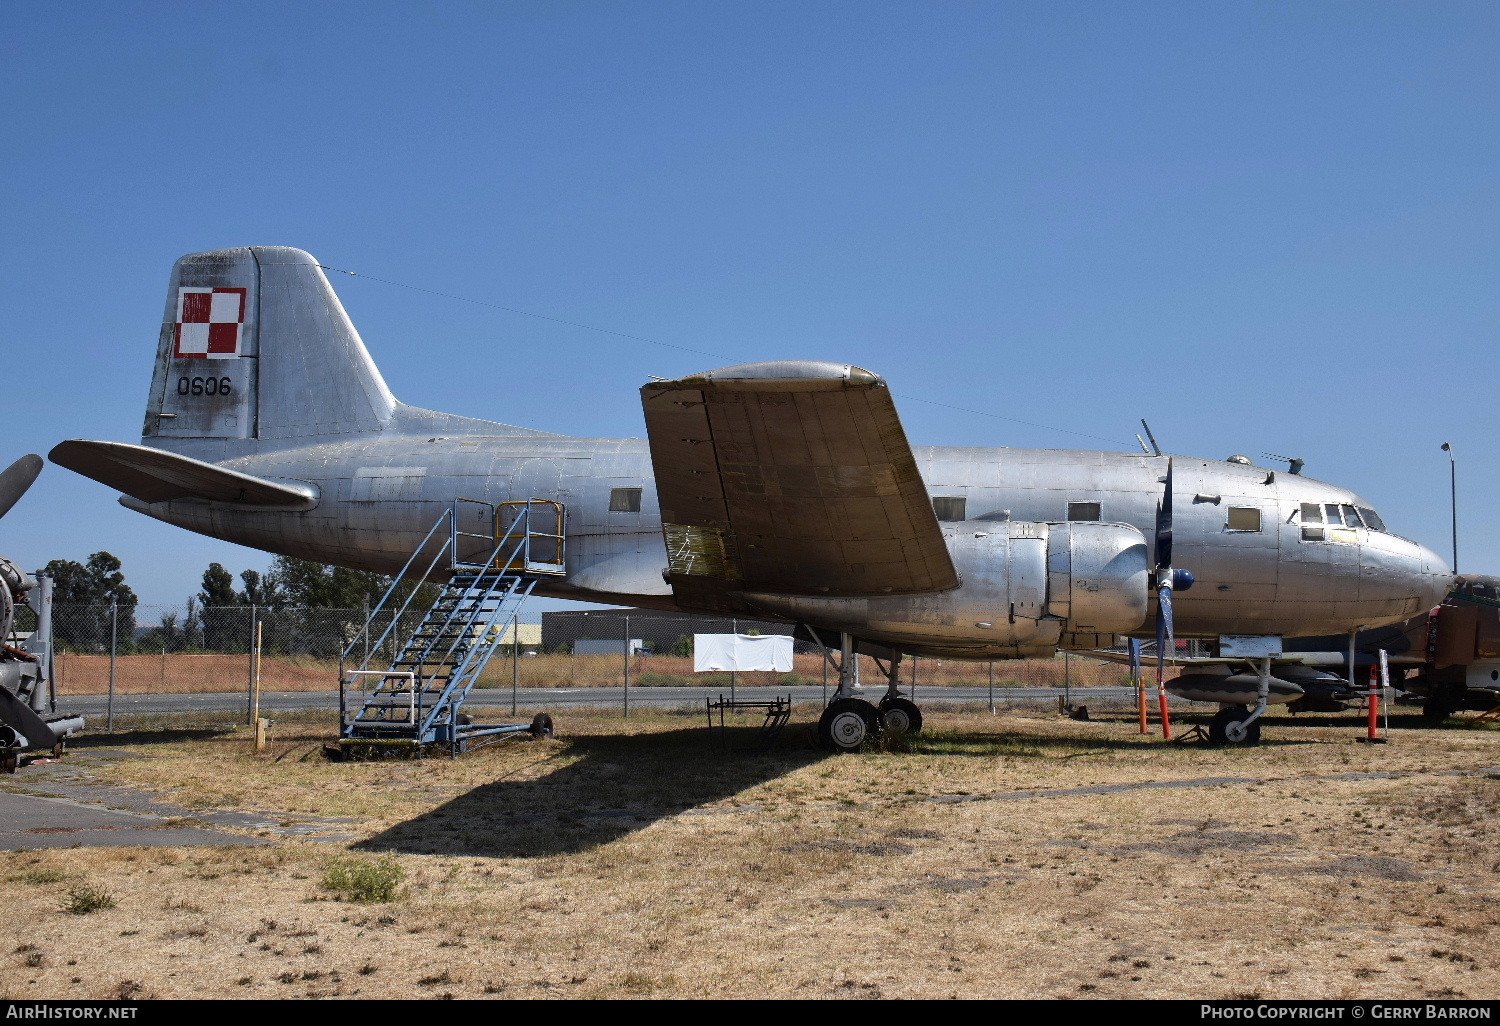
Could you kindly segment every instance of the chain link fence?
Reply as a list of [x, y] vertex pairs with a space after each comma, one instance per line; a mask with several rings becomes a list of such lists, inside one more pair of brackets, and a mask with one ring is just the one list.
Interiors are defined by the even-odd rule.
[[[278, 708], [336, 709], [342, 655], [349, 655], [343, 669], [388, 667], [422, 618], [421, 610], [408, 612], [394, 625], [388, 612], [371, 619], [365, 609], [311, 608], [69, 605], [53, 606], [54, 684], [59, 710], [92, 708], [91, 717], [108, 707], [110, 717], [158, 714], [207, 723], [243, 721], [257, 670], [251, 653], [260, 642], [259, 689], [262, 695], [294, 693], [278, 702]], [[710, 688], [726, 693], [761, 688], [820, 687], [825, 697], [838, 682], [820, 646], [797, 640], [791, 671], [694, 672], [694, 634], [791, 634], [789, 624], [741, 619], [682, 616], [641, 610], [527, 613], [491, 630], [496, 649], [469, 701], [474, 706], [513, 706], [521, 689], [572, 689], [623, 688], [622, 708], [641, 698], [637, 689]], [[901, 669], [903, 687], [919, 689], [923, 701], [941, 701], [941, 689], [952, 687], [1079, 687], [1120, 685], [1129, 682], [1125, 666], [1061, 654], [1055, 659], [982, 661], [906, 658]], [[862, 659], [865, 683], [877, 687], [885, 683], [871, 660]], [[36, 625], [22, 615], [16, 628], [24, 633]]]
[[[393, 627], [388, 613], [370, 621], [364, 609], [313, 608], [201, 607], [187, 606], [93, 606], [56, 604], [53, 613], [56, 688], [59, 695], [101, 695], [113, 688], [116, 694], [171, 694], [244, 692], [251, 686], [252, 650], [260, 636], [260, 687], [265, 692], [337, 691], [341, 654], [350, 651], [349, 665], [387, 666], [421, 619], [421, 611], [409, 612]], [[498, 647], [478, 686], [523, 688], [721, 686], [791, 686], [822, 684], [831, 672], [819, 646], [795, 641], [792, 671], [693, 672], [693, 634], [790, 634], [790, 624], [739, 619], [678, 616], [647, 612], [606, 610], [586, 613], [528, 613], [494, 632]], [[1033, 687], [1114, 685], [1126, 682], [1125, 668], [1082, 657], [989, 662], [911, 657], [903, 663], [902, 679], [922, 687], [984, 686], [993, 674], [996, 685]], [[875, 671], [866, 659], [867, 679]]]

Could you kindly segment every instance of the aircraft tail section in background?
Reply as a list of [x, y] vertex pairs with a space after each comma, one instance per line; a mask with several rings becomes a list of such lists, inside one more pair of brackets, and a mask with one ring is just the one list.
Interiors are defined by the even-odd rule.
[[320, 267], [309, 253], [286, 247], [243, 247], [190, 254], [178, 260], [171, 275], [143, 438], [292, 439], [382, 430], [398, 406]]

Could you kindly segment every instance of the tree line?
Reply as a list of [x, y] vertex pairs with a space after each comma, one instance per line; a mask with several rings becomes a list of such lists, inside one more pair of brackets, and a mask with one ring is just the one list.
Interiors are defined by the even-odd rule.
[[[220, 563], [211, 563], [201, 576], [201, 590], [187, 599], [182, 613], [162, 613], [159, 626], [137, 632], [137, 596], [126, 583], [120, 559], [105, 550], [89, 555], [85, 562], [52, 559], [40, 572], [53, 580], [54, 642], [65, 650], [108, 652], [112, 634], [117, 652], [181, 651], [198, 648], [214, 651], [242, 651], [247, 644], [248, 607], [266, 611], [306, 609], [362, 610], [368, 604], [373, 607], [392, 584], [393, 576], [278, 555], [265, 573], [244, 569], [238, 579]], [[430, 603], [436, 596], [436, 587], [424, 583], [414, 601]], [[397, 590], [403, 599], [412, 586], [408, 584]]]

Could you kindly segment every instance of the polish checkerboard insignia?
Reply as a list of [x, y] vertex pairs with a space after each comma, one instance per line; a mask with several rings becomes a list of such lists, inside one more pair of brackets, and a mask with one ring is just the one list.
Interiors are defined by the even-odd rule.
[[239, 357], [244, 323], [247, 289], [242, 287], [179, 287], [174, 352], [176, 358], [197, 358], [220, 359]]

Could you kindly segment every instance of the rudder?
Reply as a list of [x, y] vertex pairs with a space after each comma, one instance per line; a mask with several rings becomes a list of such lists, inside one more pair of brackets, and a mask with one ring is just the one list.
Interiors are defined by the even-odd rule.
[[142, 439], [196, 438], [286, 440], [382, 430], [398, 406], [318, 263], [309, 253], [289, 247], [241, 247], [190, 254], [178, 260], [172, 272]]

